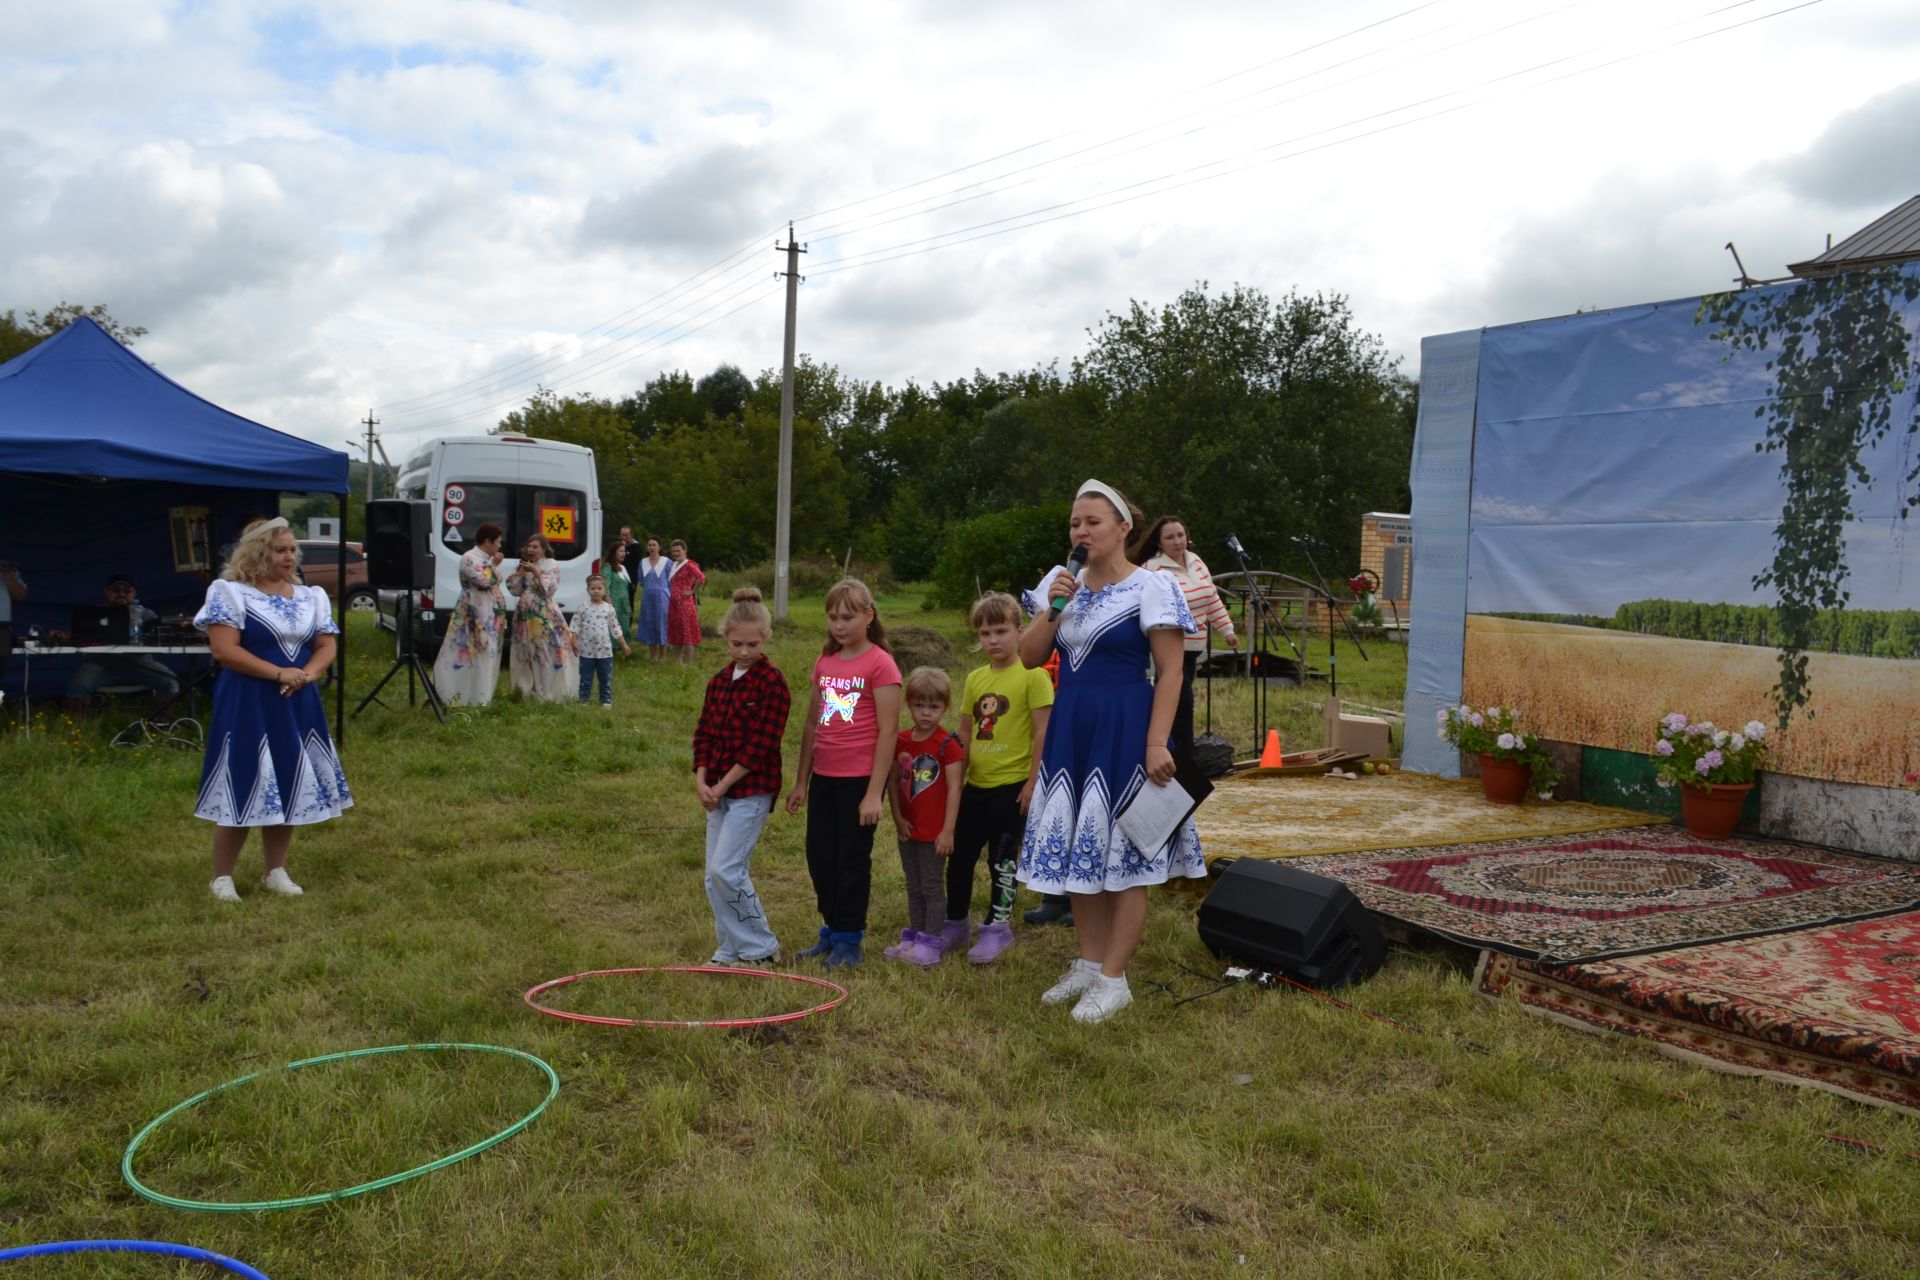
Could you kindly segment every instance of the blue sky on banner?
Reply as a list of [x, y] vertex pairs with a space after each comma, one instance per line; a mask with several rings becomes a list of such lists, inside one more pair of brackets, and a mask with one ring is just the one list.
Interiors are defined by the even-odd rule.
[[[1774, 531], [1784, 499], [1780, 454], [1754, 451], [1766, 428], [1756, 414], [1773, 384], [1763, 355], [1731, 352], [1694, 319], [1697, 299], [1684, 300], [1498, 328], [1484, 334], [1475, 441], [1468, 610], [1475, 612], [1611, 613], [1622, 602], [1653, 598], [1744, 604], [1773, 603], [1774, 595], [1750, 585], [1772, 560]], [[1852, 608], [1912, 608], [1920, 594], [1920, 520], [1900, 518], [1904, 477], [1913, 469], [1920, 442], [1909, 431], [1920, 389], [1911, 386], [1892, 402], [1895, 430], [1861, 456], [1871, 482], [1853, 487], [1856, 519], [1846, 530]], [[1920, 349], [1920, 304], [1907, 304], [1905, 316], [1915, 349]]]
[[[170, 375], [240, 413], [337, 446], [371, 405], [393, 438], [484, 429], [541, 383], [621, 396], [664, 369], [777, 365], [782, 321], [771, 245], [790, 217], [808, 242], [800, 348], [862, 380], [946, 379], [1073, 358], [1107, 312], [1170, 299], [1195, 281], [1338, 292], [1412, 369], [1422, 336], [1714, 289], [1731, 277], [1730, 238], [1756, 274], [1773, 275], [1920, 190], [1909, 156], [1920, 103], [1920, 29], [1906, 0], [1738, 1], [1532, 0], [1229, 0], [1174, 10], [1148, 0], [877, 5], [826, 0], [795, 12], [734, 0], [691, 6], [611, 0], [70, 0], [10, 7], [0, 67], [0, 309], [95, 301], [151, 331], [139, 349]], [[592, 330], [741, 249], [694, 308], [634, 315], [613, 330], [629, 342], [603, 362]], [[939, 240], [1086, 208], [1091, 212], [927, 253]], [[470, 382], [479, 394], [418, 401]]]

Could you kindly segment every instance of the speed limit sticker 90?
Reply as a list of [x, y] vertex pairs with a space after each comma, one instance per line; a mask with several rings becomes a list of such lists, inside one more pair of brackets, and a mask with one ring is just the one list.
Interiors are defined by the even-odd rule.
[[463, 504], [466, 496], [462, 486], [458, 485], [448, 485], [445, 491], [445, 501], [449, 504]]

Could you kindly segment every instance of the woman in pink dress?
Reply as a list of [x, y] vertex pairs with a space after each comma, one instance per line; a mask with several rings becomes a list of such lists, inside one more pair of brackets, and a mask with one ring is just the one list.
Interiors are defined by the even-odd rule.
[[676, 538], [669, 546], [673, 562], [669, 579], [669, 600], [667, 624], [667, 644], [678, 649], [680, 665], [691, 665], [701, 638], [696, 591], [706, 580], [699, 565], [688, 557], [687, 543]]

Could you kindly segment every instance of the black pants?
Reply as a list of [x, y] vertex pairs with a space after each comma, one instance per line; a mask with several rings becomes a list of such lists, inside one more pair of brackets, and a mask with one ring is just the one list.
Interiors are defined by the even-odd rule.
[[1024, 782], [988, 788], [964, 786], [956, 826], [955, 844], [946, 870], [946, 919], [958, 920], [970, 917], [975, 871], [983, 845], [986, 849], [991, 892], [984, 924], [1006, 923], [1010, 919], [1015, 899], [1015, 873], [1026, 821], [1019, 809], [1018, 798]]
[[858, 814], [869, 785], [869, 777], [832, 777], [815, 774], [810, 781], [807, 806], [806, 857], [822, 922], [834, 932], [863, 932], [866, 928], [871, 886], [871, 858], [876, 826], [860, 826]]
[[1169, 741], [1172, 750], [1177, 754], [1191, 752], [1194, 738], [1193, 726], [1194, 714], [1193, 688], [1199, 655], [1198, 651], [1184, 651], [1183, 677]]

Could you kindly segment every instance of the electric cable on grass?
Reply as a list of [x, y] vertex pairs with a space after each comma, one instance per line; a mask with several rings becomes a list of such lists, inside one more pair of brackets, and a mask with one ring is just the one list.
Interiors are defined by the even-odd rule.
[[[1478, 1054], [1495, 1056], [1491, 1048], [1449, 1033], [1431, 1031], [1366, 1009], [1335, 997], [1279, 973], [1266, 973], [1259, 976], [1269, 980], [1253, 984], [1265, 987], [1283, 984], [1299, 989], [1337, 1007], [1403, 1031], [1456, 1044]], [[1822, 1134], [1823, 1141], [1864, 1153], [1893, 1155], [1920, 1165], [1920, 1153], [1908, 1151], [1896, 1152], [1889, 1148], [1844, 1135]], [[1228, 980], [1215, 989], [1173, 1001], [1175, 1006], [1213, 994], [1230, 986], [1247, 985], [1250, 979]], [[1529, 1064], [1548, 1074], [1564, 1074], [1565, 1068], [1531, 1057]], [[1678, 1091], [1662, 1090], [1662, 1096], [1693, 1105], [1705, 1105]], [[1741, 1118], [1724, 1107], [1719, 1107], [1722, 1117], [1729, 1119]], [[1183, 965], [1182, 969], [1195, 976], [1210, 977]]]

